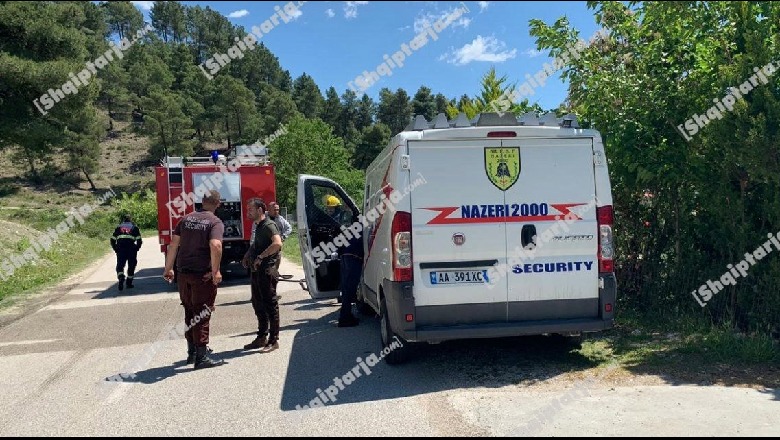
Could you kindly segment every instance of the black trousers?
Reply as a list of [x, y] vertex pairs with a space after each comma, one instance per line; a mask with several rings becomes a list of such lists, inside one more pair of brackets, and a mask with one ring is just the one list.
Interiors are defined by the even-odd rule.
[[362, 270], [362, 259], [351, 254], [341, 255], [340, 264], [340, 288], [342, 296], [341, 301], [341, 305], [339, 317], [340, 320], [345, 320], [353, 317], [352, 310], [352, 305], [356, 300], [357, 289], [359, 284]]
[[116, 268], [117, 276], [124, 273], [125, 264], [128, 268], [127, 275], [128, 278], [133, 278], [137, 264], [137, 250], [125, 250], [119, 249], [116, 254], [117, 260], [117, 264]]
[[277, 273], [272, 266], [269, 275], [268, 271], [265, 267], [258, 270], [252, 270], [251, 277], [251, 300], [254, 311], [258, 321], [258, 330], [257, 335], [260, 337], [268, 336], [268, 342], [276, 342], [279, 338], [280, 324], [278, 298], [276, 290], [278, 282]]

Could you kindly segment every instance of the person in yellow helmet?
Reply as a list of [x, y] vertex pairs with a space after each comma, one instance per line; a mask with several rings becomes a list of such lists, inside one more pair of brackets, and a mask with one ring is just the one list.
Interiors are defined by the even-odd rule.
[[339, 224], [342, 224], [344, 220], [345, 211], [342, 209], [341, 202], [336, 196], [331, 195], [326, 197], [325, 208], [326, 212], [328, 216]]

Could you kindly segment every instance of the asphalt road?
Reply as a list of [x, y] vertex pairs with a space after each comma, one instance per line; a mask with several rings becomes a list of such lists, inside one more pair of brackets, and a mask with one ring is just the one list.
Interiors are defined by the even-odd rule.
[[[116, 291], [113, 254], [56, 289], [45, 292], [25, 306], [5, 310], [0, 316], [0, 436], [114, 436], [118, 435], [237, 436], [492, 436], [537, 435], [541, 436], [632, 435], [780, 436], [780, 390], [673, 384], [658, 378], [608, 380], [609, 372], [600, 372], [565, 345], [544, 337], [465, 341], [418, 347], [412, 361], [396, 368], [381, 362], [365, 371], [356, 361], [380, 352], [378, 320], [364, 316], [358, 328], [336, 328], [338, 305], [334, 300], [313, 301], [297, 282], [280, 282], [281, 349], [270, 353], [241, 350], [253, 337], [256, 323], [251, 304], [247, 277], [229, 277], [219, 290], [211, 327], [211, 346], [227, 365], [196, 371], [184, 364], [186, 344], [183, 338], [169, 339], [170, 331], [184, 319], [177, 293], [161, 278], [163, 261], [158, 246], [146, 245], [140, 253], [135, 290]], [[363, 373], [333, 395], [336, 400], [308, 410], [296, 410], [354, 369]], [[303, 279], [302, 268], [284, 260], [280, 273]]]

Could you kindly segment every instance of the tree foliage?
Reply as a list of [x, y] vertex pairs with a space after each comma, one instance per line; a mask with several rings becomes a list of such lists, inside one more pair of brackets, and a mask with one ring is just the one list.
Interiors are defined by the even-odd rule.
[[286, 127], [287, 133], [277, 138], [269, 145], [270, 157], [275, 166], [277, 181], [277, 201], [283, 206], [296, 206], [295, 191], [297, 184], [297, 176], [301, 174], [310, 174], [323, 176], [332, 179], [342, 185], [352, 198], [362, 205], [363, 181], [364, 176], [362, 172], [352, 168], [349, 163], [349, 156], [342, 139], [334, 135], [332, 127], [319, 119], [307, 119], [299, 116], [292, 119]]
[[[779, 31], [780, 6], [773, 3], [729, 2], [589, 2], [597, 22], [605, 31], [584, 49], [579, 59], [570, 58], [562, 76], [570, 82], [569, 99], [573, 108], [587, 124], [600, 130], [605, 137], [613, 186], [618, 250], [618, 275], [626, 302], [633, 307], [673, 318], [684, 312], [703, 313], [691, 294], [708, 280], [719, 280], [729, 264], [735, 264], [767, 240], [767, 233], [780, 231], [780, 89], [780, 75], [755, 88], [720, 118], [715, 118], [688, 141], [677, 127], [696, 114], [703, 115], [733, 87], [744, 83], [759, 68], [780, 57]], [[730, 322], [743, 329], [768, 331], [780, 321], [780, 260], [769, 258], [751, 268], [749, 277], [715, 295], [705, 310], [714, 322]], [[530, 26], [540, 49], [549, 49], [555, 57], [580, 36], [563, 17], [550, 26], [533, 19]]]

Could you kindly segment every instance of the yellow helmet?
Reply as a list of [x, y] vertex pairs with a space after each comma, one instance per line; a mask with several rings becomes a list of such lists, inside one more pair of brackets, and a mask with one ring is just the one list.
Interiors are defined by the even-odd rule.
[[326, 202], [326, 206], [329, 207], [336, 207], [341, 205], [341, 204], [340, 200], [336, 197], [331, 195], [327, 197]]

